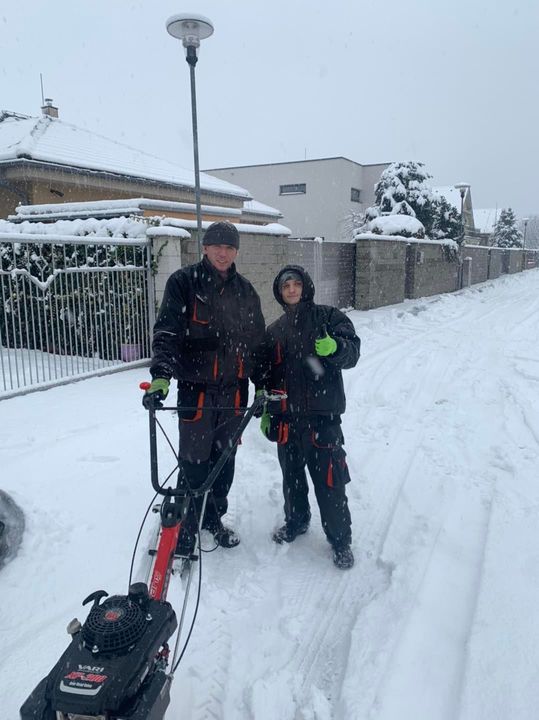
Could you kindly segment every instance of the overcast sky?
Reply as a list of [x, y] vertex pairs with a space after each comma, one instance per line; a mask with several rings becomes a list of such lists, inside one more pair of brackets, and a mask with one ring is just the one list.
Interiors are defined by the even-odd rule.
[[344, 156], [361, 164], [416, 159], [424, 162], [436, 185], [470, 182], [474, 207], [513, 207], [519, 215], [539, 212], [539, 186], [536, 169], [539, 161], [538, 59], [539, 7], [538, 0], [508, 0], [496, 8], [490, 0], [335, 0], [331, 3], [314, 0], [200, 0], [188, 2], [173, 0], [3, 0], [0, 9], [2, 65], [0, 72], [0, 108], [35, 115], [41, 113], [40, 73], [44, 74], [45, 97], [53, 97], [63, 120], [192, 168], [192, 148], [189, 73], [181, 45], [167, 34], [164, 21], [173, 13], [193, 11], [211, 18], [216, 32], [201, 45], [197, 70], [200, 154], [201, 168]]

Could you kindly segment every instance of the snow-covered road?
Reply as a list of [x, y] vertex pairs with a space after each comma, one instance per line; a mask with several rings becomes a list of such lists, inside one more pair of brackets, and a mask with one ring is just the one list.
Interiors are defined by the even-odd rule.
[[[269, 537], [281, 519], [280, 475], [275, 450], [251, 424], [239, 452], [229, 520], [238, 528], [243, 542], [237, 549], [204, 554], [201, 605], [192, 640], [175, 678], [169, 720], [529, 720], [538, 714], [539, 697], [539, 271], [534, 270], [457, 293], [351, 315], [362, 341], [362, 357], [356, 369], [345, 373], [348, 402], [344, 428], [352, 481], [349, 486], [357, 564], [349, 573], [335, 569], [317, 518], [308, 533], [289, 546], [277, 547]], [[0, 718], [16, 720], [19, 705], [67, 645], [66, 624], [75, 615], [85, 617], [79, 602], [96, 588], [125, 593], [133, 541], [151, 494], [148, 481], [147, 422], [137, 386], [144, 373], [132, 371], [0, 402], [0, 485], [25, 510], [27, 526], [19, 557], [0, 571]], [[176, 577], [168, 597], [179, 605], [183, 585]], [[173, 467], [162, 447], [162, 471]], [[135, 566], [140, 580], [145, 562], [141, 555]], [[149, 527], [142, 538], [147, 546], [152, 531]], [[174, 418], [164, 420], [174, 434]]]

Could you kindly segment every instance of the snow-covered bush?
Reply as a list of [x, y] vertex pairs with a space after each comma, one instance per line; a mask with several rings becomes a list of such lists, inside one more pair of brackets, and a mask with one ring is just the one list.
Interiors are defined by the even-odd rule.
[[426, 233], [430, 234], [434, 219], [433, 211], [434, 205], [432, 188], [430, 182], [432, 176], [427, 172], [423, 163], [411, 161], [393, 163], [385, 169], [375, 187], [375, 197], [376, 205], [382, 214], [398, 212], [403, 214], [415, 216], [423, 226]]
[[427, 172], [423, 163], [412, 161], [393, 163], [385, 169], [375, 188], [376, 206], [368, 209], [366, 213], [368, 220], [372, 220], [376, 215], [401, 214], [417, 218], [423, 226], [425, 235], [434, 239], [450, 239], [457, 240], [461, 237], [462, 229], [460, 214], [456, 208], [448, 202], [446, 198], [436, 196], [433, 192], [431, 184], [432, 176]]
[[380, 216], [371, 221], [368, 225], [369, 231], [378, 235], [397, 236], [420, 239], [425, 237], [425, 229], [421, 222], [416, 218], [409, 215], [399, 214], [393, 214], [385, 216]]

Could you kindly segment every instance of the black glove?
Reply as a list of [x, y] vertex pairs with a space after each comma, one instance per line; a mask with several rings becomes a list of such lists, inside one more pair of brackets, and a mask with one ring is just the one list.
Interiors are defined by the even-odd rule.
[[142, 399], [142, 403], [145, 408], [148, 409], [152, 406], [156, 408], [162, 407], [163, 400], [167, 397], [169, 390], [169, 380], [162, 378], [156, 378], [152, 380], [149, 388], [145, 393]]

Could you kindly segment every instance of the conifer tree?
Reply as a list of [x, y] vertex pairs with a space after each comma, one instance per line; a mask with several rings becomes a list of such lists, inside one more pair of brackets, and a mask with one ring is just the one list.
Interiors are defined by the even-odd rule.
[[385, 169], [375, 187], [375, 201], [381, 212], [395, 214], [401, 213], [410, 215], [410, 208], [418, 220], [424, 225], [426, 233], [430, 235], [434, 220], [434, 209], [435, 205], [430, 181], [432, 177], [426, 170], [423, 163], [414, 161], [393, 163]]
[[451, 204], [447, 200], [444, 196], [434, 199], [434, 204], [433, 211], [434, 217], [431, 234], [432, 239], [447, 239], [459, 240], [462, 233], [462, 226], [461, 217], [459, 211]]
[[514, 247], [522, 247], [522, 232], [517, 228], [515, 213], [511, 208], [501, 210], [500, 216], [494, 227], [494, 244], [499, 247], [509, 248]]

